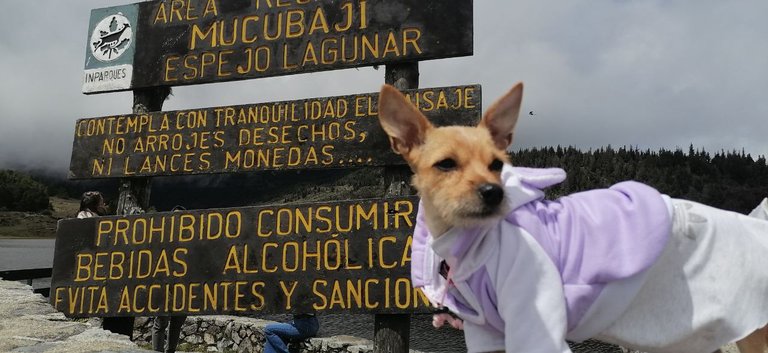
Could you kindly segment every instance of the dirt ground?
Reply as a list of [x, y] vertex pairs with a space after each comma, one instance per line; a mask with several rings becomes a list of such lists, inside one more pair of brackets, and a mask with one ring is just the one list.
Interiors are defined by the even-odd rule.
[[54, 238], [57, 221], [63, 218], [70, 218], [76, 216], [79, 206], [79, 200], [73, 199], [64, 199], [52, 197], [50, 200], [53, 210], [40, 213], [22, 212], [4, 211], [0, 212], [0, 237], [29, 238]]

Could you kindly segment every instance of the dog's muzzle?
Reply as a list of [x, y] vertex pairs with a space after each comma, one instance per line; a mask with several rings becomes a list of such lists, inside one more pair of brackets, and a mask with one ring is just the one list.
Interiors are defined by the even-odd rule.
[[504, 196], [504, 192], [500, 185], [495, 184], [488, 183], [478, 186], [477, 191], [479, 196], [486, 208], [495, 208], [499, 206]]

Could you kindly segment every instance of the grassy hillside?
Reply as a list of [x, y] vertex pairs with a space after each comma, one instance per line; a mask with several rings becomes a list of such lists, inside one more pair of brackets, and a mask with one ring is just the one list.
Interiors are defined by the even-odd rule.
[[59, 219], [64, 218], [74, 217], [78, 211], [79, 205], [79, 200], [51, 197], [50, 200], [52, 207], [52, 211], [48, 211], [41, 213], [8, 211], [0, 211], [0, 237], [33, 238], [51, 238], [55, 237], [56, 224]]

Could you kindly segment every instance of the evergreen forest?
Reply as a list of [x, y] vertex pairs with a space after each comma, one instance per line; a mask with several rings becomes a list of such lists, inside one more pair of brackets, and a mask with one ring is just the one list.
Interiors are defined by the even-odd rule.
[[747, 213], [756, 207], [763, 198], [768, 197], [768, 167], [765, 156], [754, 157], [741, 151], [720, 151], [713, 155], [702, 150], [697, 150], [691, 145], [687, 152], [681, 149], [671, 150], [662, 149], [658, 151], [642, 150], [630, 147], [613, 148], [609, 146], [594, 150], [582, 151], [572, 147], [553, 147], [526, 149], [511, 153], [512, 165], [531, 167], [558, 167], [567, 171], [567, 178], [565, 182], [548, 190], [548, 197], [554, 198], [559, 196], [590, 189], [608, 187], [623, 180], [634, 180], [643, 182], [674, 198], [682, 198], [737, 212]]

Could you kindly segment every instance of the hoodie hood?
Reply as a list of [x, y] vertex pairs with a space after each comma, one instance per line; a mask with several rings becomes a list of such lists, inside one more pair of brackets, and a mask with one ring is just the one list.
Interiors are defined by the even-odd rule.
[[[514, 167], [505, 164], [502, 170], [501, 177], [502, 185], [505, 190], [505, 200], [509, 212], [533, 201], [543, 199], [545, 195], [543, 189], [560, 183], [566, 179], [566, 172], [559, 168], [532, 168]], [[445, 280], [439, 274], [439, 263], [444, 259], [431, 250], [434, 238], [430, 233], [426, 225], [421, 203], [420, 202], [412, 241], [411, 268], [412, 283], [414, 287], [424, 287], [430, 285], [443, 288]], [[478, 240], [478, 235], [485, 230], [480, 227], [473, 227], [469, 228], [451, 228], [440, 238], [444, 240], [451, 240], [450, 252], [452, 256], [445, 257], [461, 258]], [[477, 266], [464, 266], [468, 271]], [[425, 288], [425, 293], [431, 299], [430, 295]]]

